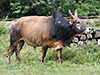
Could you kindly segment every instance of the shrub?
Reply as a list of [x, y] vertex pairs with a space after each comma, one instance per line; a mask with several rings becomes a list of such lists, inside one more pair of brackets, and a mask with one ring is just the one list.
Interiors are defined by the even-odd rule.
[[20, 17], [26, 15], [24, 16], [28, 15], [26, 16], [31, 15], [40, 15], [38, 16], [43, 15], [45, 16], [52, 15], [52, 13], [54, 10], [55, 9], [52, 4], [47, 3], [49, 2], [41, 1], [37, 2], [39, 1], [28, 1], [27, 5], [25, 2], [18, 2], [12, 3], [14, 2], [10, 3], [11, 7], [12, 12], [13, 11], [12, 15], [13, 13], [13, 17]]
[[64, 8], [64, 16], [69, 16], [68, 10], [70, 9], [74, 14], [75, 9], [79, 10], [78, 11], [78, 16], [93, 16], [100, 15], [99, 11], [100, 13], [100, 2], [99, 1], [95, 1], [91, 0], [93, 1], [88, 1], [84, 2], [80, 1], [77, 3], [73, 1], [75, 0], [70, 0], [72, 1], [65, 1], [63, 6]]
[[1, 21], [0, 24], [0, 35], [3, 34], [10, 32], [9, 31], [9, 29], [4, 25], [6, 24], [5, 21]]

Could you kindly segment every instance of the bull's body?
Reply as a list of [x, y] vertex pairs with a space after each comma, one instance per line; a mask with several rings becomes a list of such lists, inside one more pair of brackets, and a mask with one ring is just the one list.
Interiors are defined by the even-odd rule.
[[[14, 22], [14, 20], [11, 27], [11, 36], [12, 34], [11, 38], [12, 37], [11, 41], [13, 44], [12, 40], [16, 41], [17, 42], [22, 41], [20, 40], [24, 40], [28, 45], [35, 46], [42, 46], [43, 42], [44, 40], [45, 42], [48, 46], [48, 47], [55, 48], [58, 46], [59, 43], [59, 47], [62, 46], [63, 48], [63, 43], [59, 40], [54, 39], [51, 34], [50, 31], [54, 24], [53, 23], [53, 17], [47, 17], [41, 16], [43, 17], [36, 16], [33, 16], [29, 17], [23, 17]], [[57, 46], [56, 44], [57, 42]]]
[[[11, 33], [13, 34], [14, 32], [15, 31], [15, 34], [16, 33], [17, 33], [17, 36], [16, 35], [16, 34], [15, 35], [17, 38], [17, 40], [20, 39], [26, 41], [29, 45], [36, 46], [41, 46], [43, 42], [43, 39], [48, 38], [50, 36], [50, 32], [48, 31], [50, 31], [50, 27], [52, 26], [49, 26], [53, 24], [51, 24], [53, 20], [52, 21], [52, 17], [42, 17], [36, 16], [32, 16], [30, 17], [23, 17], [17, 20], [17, 23], [16, 21], [12, 24], [11, 29]], [[15, 27], [17, 29], [19, 30], [16, 30], [15, 29]], [[13, 30], [14, 28], [14, 30], [13, 32], [12, 28]], [[16, 32], [16, 31], [18, 31], [18, 33]]]
[[44, 58], [46, 54], [46, 52], [48, 48], [53, 48], [51, 49], [57, 50], [59, 59], [61, 64], [62, 60], [61, 62], [61, 55], [62, 47], [69, 45], [73, 36], [77, 35], [75, 34], [79, 34], [81, 33], [85, 30], [84, 28], [79, 30], [75, 24], [75, 26], [71, 26], [69, 21], [65, 20], [60, 12], [55, 12], [54, 11], [53, 16], [46, 17], [44, 16], [35, 16], [23, 17], [19, 19], [13, 21], [13, 22], [10, 29], [10, 45], [8, 53], [8, 63], [10, 63], [10, 57], [13, 53], [15, 51], [18, 62], [19, 60], [19, 53], [24, 43], [24, 41], [28, 44], [35, 47], [36, 46], [42, 46], [42, 63], [44, 60]]

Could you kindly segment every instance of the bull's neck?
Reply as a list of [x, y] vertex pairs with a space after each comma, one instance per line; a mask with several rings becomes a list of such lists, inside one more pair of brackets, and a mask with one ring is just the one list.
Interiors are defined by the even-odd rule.
[[69, 27], [67, 28], [63, 30], [64, 29], [58, 29], [60, 30], [56, 31], [55, 35], [52, 36], [57, 40], [60, 40], [65, 41], [71, 38], [76, 35], [76, 33], [72, 31], [73, 30]]

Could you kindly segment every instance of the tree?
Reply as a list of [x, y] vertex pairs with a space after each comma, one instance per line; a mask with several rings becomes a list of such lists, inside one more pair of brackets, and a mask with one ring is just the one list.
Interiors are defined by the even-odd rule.
[[63, 15], [63, 0], [61, 0], [61, 12]]

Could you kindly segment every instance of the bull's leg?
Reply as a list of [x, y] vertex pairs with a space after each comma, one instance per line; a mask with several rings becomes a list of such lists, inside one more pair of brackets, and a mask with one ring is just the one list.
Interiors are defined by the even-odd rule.
[[20, 41], [17, 45], [17, 50], [15, 51], [16, 57], [16, 59], [19, 63], [20, 61], [19, 55], [21, 48], [22, 50], [23, 44], [24, 46], [24, 41]]
[[14, 48], [15, 47], [9, 46], [8, 51], [8, 59], [7, 63], [10, 64], [10, 58], [14, 52], [15, 51]]
[[44, 45], [46, 46], [42, 46], [42, 58], [41, 62], [43, 63], [44, 62], [44, 58], [45, 58], [48, 47], [48, 45]]
[[58, 49], [57, 52], [60, 64], [61, 62], [62, 64], [62, 58], [61, 60], [62, 56], [62, 48], [60, 49]]

